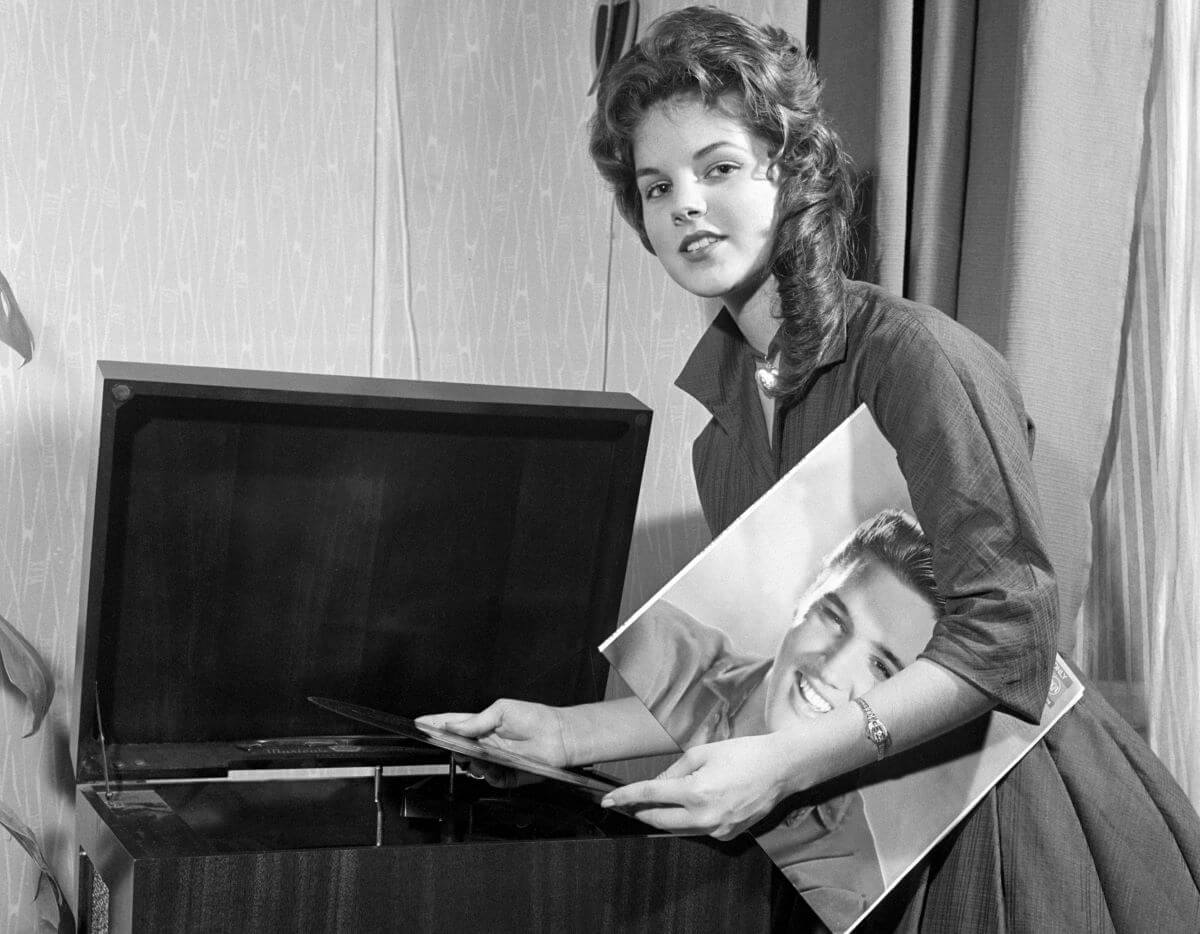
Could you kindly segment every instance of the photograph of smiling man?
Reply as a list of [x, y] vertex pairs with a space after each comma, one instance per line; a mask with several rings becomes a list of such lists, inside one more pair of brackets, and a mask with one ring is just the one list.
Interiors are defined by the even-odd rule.
[[[842, 709], [860, 707], [863, 725], [871, 725], [870, 691], [914, 663], [927, 647], [945, 603], [935, 580], [932, 547], [915, 518], [894, 451], [865, 409], [860, 408], [695, 558], [600, 648], [627, 686], [681, 750], [790, 730]], [[1040, 725], [997, 712], [938, 738], [785, 800], [750, 831], [831, 932], [850, 932], [969, 811], [1008, 772], [1082, 693], [1077, 680], [1059, 663]], [[679, 777], [679, 762], [661, 776]]]
[[[857, 698], [913, 661], [931, 637], [939, 601], [932, 574], [929, 544], [913, 517], [897, 509], [884, 510], [857, 527], [824, 561], [796, 607], [792, 620], [772, 658], [739, 651], [720, 628], [702, 623], [664, 599], [657, 601], [606, 651], [609, 660], [681, 748], [783, 729], [796, 720], [820, 716]], [[845, 929], [884, 892], [884, 880], [860, 794], [854, 789], [827, 799], [789, 808], [775, 828], [757, 835], [794, 886], [824, 919], [837, 918], [834, 929]]]

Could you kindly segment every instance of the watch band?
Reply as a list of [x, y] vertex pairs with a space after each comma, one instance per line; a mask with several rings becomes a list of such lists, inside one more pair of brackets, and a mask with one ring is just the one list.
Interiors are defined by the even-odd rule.
[[861, 709], [864, 715], [866, 737], [875, 745], [877, 752], [877, 759], [882, 759], [887, 753], [891, 745], [891, 737], [887, 728], [877, 716], [868, 703], [863, 698], [859, 697], [853, 700]]

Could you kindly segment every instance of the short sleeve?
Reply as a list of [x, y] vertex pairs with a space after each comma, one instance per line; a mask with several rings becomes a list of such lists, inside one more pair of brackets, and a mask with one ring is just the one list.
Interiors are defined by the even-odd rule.
[[1030, 722], [1039, 721], [1049, 685], [1057, 636], [1057, 589], [1042, 535], [1042, 519], [1030, 459], [1032, 428], [1015, 382], [1002, 358], [980, 339], [948, 319], [926, 320], [916, 314], [903, 316], [886, 341], [875, 341], [862, 370], [873, 380], [865, 399], [884, 435], [895, 447], [917, 516], [933, 546], [934, 573], [946, 605], [923, 656], [942, 665], [994, 698], [1000, 708]]
[[725, 634], [696, 620], [673, 604], [660, 600], [624, 629], [605, 651], [605, 655], [631, 690], [645, 705], [682, 749], [721, 737], [712, 736], [713, 721], [723, 719], [719, 696], [706, 689], [706, 681], [726, 668], [732, 656]]

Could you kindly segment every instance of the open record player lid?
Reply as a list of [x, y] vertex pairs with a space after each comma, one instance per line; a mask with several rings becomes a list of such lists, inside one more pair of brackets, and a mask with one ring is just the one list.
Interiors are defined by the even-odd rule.
[[91, 522], [84, 555], [75, 747], [78, 781], [100, 781], [105, 765], [119, 778], [207, 775], [250, 766], [248, 750], [287, 749], [286, 738], [304, 737], [305, 766], [343, 763], [333, 744], [309, 741], [348, 733], [346, 720], [307, 702], [309, 695], [333, 696], [408, 717], [435, 711], [479, 709], [502, 695], [555, 704], [587, 702], [602, 697], [608, 669], [594, 648], [615, 628], [650, 421], [650, 410], [628, 395], [101, 362], [97, 395], [98, 451], [89, 499]]

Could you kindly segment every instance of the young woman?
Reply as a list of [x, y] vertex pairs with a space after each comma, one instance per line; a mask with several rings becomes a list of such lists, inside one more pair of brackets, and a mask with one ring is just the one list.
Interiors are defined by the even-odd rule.
[[[641, 819], [666, 830], [728, 838], [751, 826], [785, 797], [925, 741], [995, 708], [1035, 722], [1046, 698], [1057, 634], [1057, 599], [1030, 462], [1033, 430], [1006, 364], [989, 346], [944, 315], [843, 277], [852, 196], [847, 158], [821, 111], [818, 80], [803, 51], [786, 33], [710, 9], [691, 8], [664, 16], [602, 82], [590, 150], [623, 215], [677, 283], [695, 295], [722, 299], [724, 309], [701, 340], [676, 384], [707, 406], [714, 417], [695, 442], [694, 465], [702, 508], [715, 536], [863, 402], [898, 453], [918, 519], [932, 542], [934, 573], [945, 605], [921, 657], [851, 702], [768, 734], [724, 740], [691, 748], [659, 778], [613, 791], [609, 803], [638, 808]], [[873, 915], [879, 929], [979, 931], [1087, 930], [1200, 931], [1200, 818], [1157, 759], [1093, 690]], [[676, 745], [635, 699], [558, 710], [504, 700], [475, 716], [438, 716], [439, 725], [560, 764], [580, 764], [672, 750]]]

